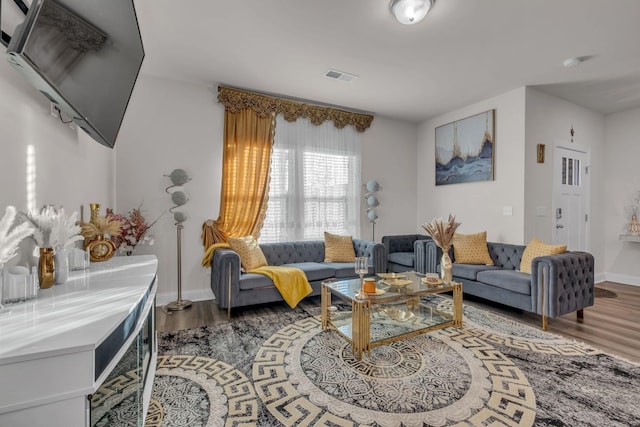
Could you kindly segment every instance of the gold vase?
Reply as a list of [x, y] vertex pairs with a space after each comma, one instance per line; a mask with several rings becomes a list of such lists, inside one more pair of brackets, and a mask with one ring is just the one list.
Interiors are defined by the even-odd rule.
[[634, 214], [628, 228], [629, 233], [633, 236], [637, 236], [640, 235], [640, 223], [638, 223], [637, 216]]
[[104, 235], [99, 235], [90, 242], [87, 246], [90, 256], [90, 262], [96, 262], [105, 261], [111, 258], [115, 253], [115, 244], [109, 239], [104, 237]]
[[441, 278], [444, 284], [451, 284], [452, 280], [452, 262], [448, 254], [448, 250], [443, 252], [441, 260]]
[[90, 206], [90, 223], [95, 224], [98, 217], [99, 217], [100, 211], [100, 204], [98, 203], [92, 203], [88, 206]]
[[[97, 219], [99, 218], [100, 214], [100, 204], [98, 203], [91, 203], [89, 204], [90, 210], [90, 216], [89, 223], [93, 224], [97, 224]], [[84, 248], [85, 250], [89, 248], [90, 243], [96, 239], [90, 240], [86, 238], [84, 240]]]
[[44, 289], [52, 287], [54, 285], [55, 275], [55, 270], [54, 253], [53, 248], [39, 248], [40, 256], [38, 266], [38, 272], [39, 284], [40, 288]]

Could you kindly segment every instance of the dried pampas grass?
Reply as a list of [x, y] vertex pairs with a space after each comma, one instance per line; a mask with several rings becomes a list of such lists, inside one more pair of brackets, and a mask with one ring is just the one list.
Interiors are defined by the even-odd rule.
[[422, 226], [425, 230], [432, 238], [438, 247], [439, 247], [446, 252], [450, 247], [457, 228], [462, 224], [455, 221], [455, 216], [449, 214], [448, 221], [445, 222], [442, 218], [435, 219], [428, 223], [423, 224]]
[[95, 219], [95, 223], [87, 222], [81, 222], [82, 235], [88, 240], [91, 240], [101, 235], [118, 236], [121, 232], [121, 222], [108, 217], [101, 216]]

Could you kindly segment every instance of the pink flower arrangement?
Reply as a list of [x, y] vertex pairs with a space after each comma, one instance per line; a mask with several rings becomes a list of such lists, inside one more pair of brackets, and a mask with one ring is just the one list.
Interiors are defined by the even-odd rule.
[[151, 246], [154, 242], [153, 237], [146, 232], [157, 222], [159, 218], [149, 224], [143, 214], [141, 209], [142, 203], [139, 207], [129, 211], [128, 216], [114, 213], [112, 209], [107, 208], [107, 217], [121, 222], [121, 231], [120, 235], [110, 237], [119, 252], [131, 255], [137, 245], [147, 243]]

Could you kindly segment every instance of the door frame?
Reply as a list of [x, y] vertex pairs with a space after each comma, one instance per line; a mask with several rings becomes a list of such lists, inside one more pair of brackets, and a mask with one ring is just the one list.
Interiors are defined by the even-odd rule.
[[592, 223], [591, 210], [591, 149], [582, 145], [571, 143], [564, 141], [555, 141], [553, 149], [553, 163], [552, 167], [553, 173], [552, 207], [551, 224], [551, 237], [555, 236], [557, 220], [555, 214], [557, 206], [557, 198], [561, 192], [559, 183], [560, 179], [558, 175], [559, 172], [556, 166], [560, 156], [560, 149], [577, 152], [581, 153], [585, 155], [585, 164], [583, 168], [582, 182], [584, 183], [585, 197], [585, 212], [587, 219], [585, 226], [585, 246], [584, 251], [589, 251], [591, 246], [591, 237], [590, 224]]

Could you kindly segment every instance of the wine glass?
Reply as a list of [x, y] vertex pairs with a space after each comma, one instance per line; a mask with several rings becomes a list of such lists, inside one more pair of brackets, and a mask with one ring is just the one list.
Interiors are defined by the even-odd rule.
[[364, 286], [364, 275], [368, 273], [368, 257], [355, 257], [355, 272], [359, 275], [361, 284], [359, 294], [364, 297], [363, 284]]

